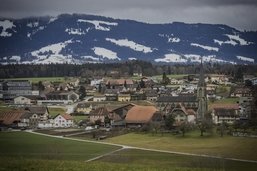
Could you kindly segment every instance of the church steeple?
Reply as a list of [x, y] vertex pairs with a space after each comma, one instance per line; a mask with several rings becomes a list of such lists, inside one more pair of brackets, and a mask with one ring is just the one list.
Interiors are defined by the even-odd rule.
[[206, 93], [206, 86], [204, 76], [203, 62], [201, 57], [200, 71], [199, 75], [199, 79], [197, 91], [198, 106], [197, 115], [197, 119], [198, 121], [202, 121], [204, 118], [204, 117], [208, 110], [208, 107]]
[[203, 65], [203, 61], [201, 57], [200, 71], [199, 76], [198, 88], [200, 85], [200, 87], [204, 87], [205, 85], [204, 74]]

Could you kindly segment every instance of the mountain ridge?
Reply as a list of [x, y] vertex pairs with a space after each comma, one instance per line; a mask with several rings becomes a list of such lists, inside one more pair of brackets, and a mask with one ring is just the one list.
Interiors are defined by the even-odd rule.
[[165, 24], [159, 24], [145, 23], [132, 20], [114, 19], [110, 17], [80, 14], [62, 14], [56, 17], [47, 16], [43, 17], [31, 17], [20, 19], [12, 19], [0, 18], [0, 44], [2, 48], [0, 50], [0, 64], [21, 63], [41, 64], [58, 63], [72, 63], [76, 64], [87, 63], [115, 62], [137, 59], [160, 63], [199, 63], [202, 56], [205, 62], [211, 62], [239, 64], [255, 63], [257, 59], [257, 31], [243, 32], [229, 26], [222, 24], [211, 24], [201, 23], [189, 24], [181, 22], [176, 22]]

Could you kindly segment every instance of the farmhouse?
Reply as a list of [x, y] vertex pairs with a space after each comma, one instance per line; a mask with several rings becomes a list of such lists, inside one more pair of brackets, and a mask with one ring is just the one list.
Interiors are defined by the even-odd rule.
[[118, 97], [118, 101], [121, 102], [129, 102], [131, 99], [131, 95], [129, 94], [119, 94]]
[[46, 93], [46, 98], [48, 99], [44, 100], [38, 100], [38, 104], [40, 105], [45, 104], [67, 104], [72, 103], [78, 100], [79, 99], [79, 95], [72, 91], [53, 91], [55, 92], [51, 92], [47, 94]]
[[54, 127], [72, 127], [74, 125], [73, 120], [73, 118], [68, 114], [60, 114], [56, 115], [53, 119]]
[[153, 106], [142, 106], [136, 105], [130, 109], [127, 114], [125, 118], [125, 122], [127, 127], [140, 127], [151, 122], [156, 122], [160, 123], [163, 119], [161, 113], [157, 111], [157, 109]]
[[220, 123], [225, 122], [229, 124], [233, 124], [235, 121], [240, 119], [239, 106], [238, 104], [233, 104], [229, 105], [225, 104], [217, 104], [212, 106], [212, 119], [215, 124], [219, 124]]
[[14, 110], [10, 111], [1, 113], [0, 118], [0, 125], [4, 126], [17, 127], [21, 120], [22, 116], [26, 113], [27, 113], [27, 111], [19, 110]]
[[89, 114], [91, 112], [92, 108], [93, 108], [91, 104], [85, 103], [80, 103], [77, 105], [76, 112], [84, 114]]

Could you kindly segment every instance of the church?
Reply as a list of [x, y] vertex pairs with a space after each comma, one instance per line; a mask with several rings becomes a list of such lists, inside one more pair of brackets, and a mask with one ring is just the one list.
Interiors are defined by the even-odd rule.
[[179, 125], [184, 122], [186, 121], [190, 123], [194, 123], [199, 122], [203, 120], [208, 110], [208, 103], [206, 95], [206, 85], [204, 77], [204, 73], [203, 64], [201, 61], [200, 67], [199, 80], [197, 87], [197, 91], [195, 95], [171, 96], [172, 95], [162, 96], [158, 97], [157, 102], [157, 106], [162, 113], [164, 117], [169, 115], [173, 115], [175, 119], [175, 125]]

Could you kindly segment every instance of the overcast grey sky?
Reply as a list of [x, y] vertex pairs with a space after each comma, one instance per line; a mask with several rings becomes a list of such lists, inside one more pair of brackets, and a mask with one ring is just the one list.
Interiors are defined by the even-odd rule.
[[225, 24], [241, 30], [257, 30], [257, 0], [0, 0], [0, 17], [8, 17], [21, 18], [31, 16], [57, 15], [63, 13], [79, 13], [99, 15], [124, 19], [131, 19], [151, 23], [168, 23], [176, 21], [191, 23], [200, 23]]

